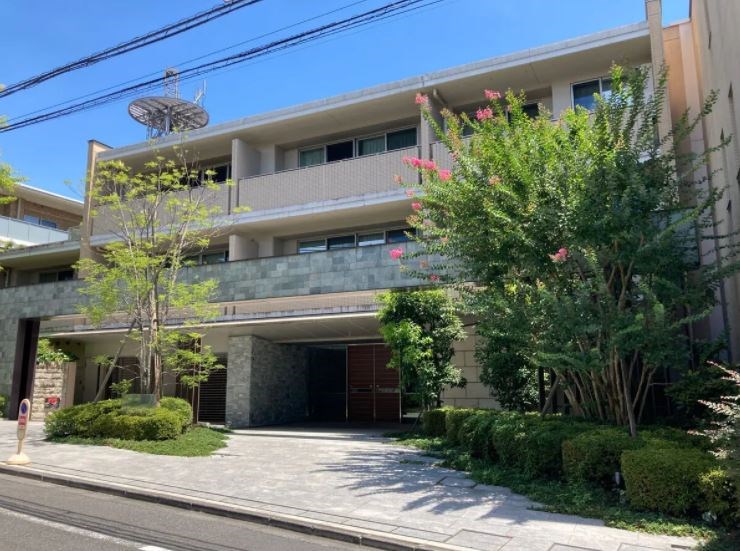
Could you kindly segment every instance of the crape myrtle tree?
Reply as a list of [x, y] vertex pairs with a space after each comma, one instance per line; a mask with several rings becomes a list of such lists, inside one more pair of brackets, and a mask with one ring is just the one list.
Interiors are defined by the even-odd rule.
[[[683, 115], [669, 136], [659, 139], [656, 130], [666, 89], [665, 73], [648, 93], [648, 70], [612, 68], [612, 94], [598, 98], [593, 114], [580, 107], [566, 110], [555, 123], [541, 105], [539, 117], [531, 118], [523, 112], [524, 95], [485, 90], [486, 103], [472, 118], [443, 111], [444, 124], [439, 126], [431, 114], [426, 96], [416, 96], [424, 115], [453, 159], [452, 170], [442, 169], [434, 161], [410, 158], [404, 160], [422, 173], [422, 183], [410, 222], [416, 229], [421, 252], [445, 259], [418, 271], [419, 277], [459, 286], [470, 310], [479, 318], [481, 377], [511, 407], [519, 400], [530, 401], [537, 367], [552, 375], [545, 410], [559, 389], [574, 413], [598, 420], [627, 425], [635, 436], [653, 378], [660, 370], [685, 367], [690, 353], [687, 327], [707, 317], [716, 304], [715, 291], [722, 278], [737, 269], [737, 253], [721, 238], [725, 262], [700, 265], [697, 250], [716, 250], [711, 208], [723, 192], [706, 185], [706, 178], [695, 177], [709, 155], [726, 143], [697, 155], [681, 155], [672, 144], [680, 144], [710, 111], [717, 95], [710, 94], [700, 113]], [[463, 139], [464, 128], [473, 129], [469, 140]]]
[[215, 221], [221, 210], [210, 199], [221, 185], [215, 182], [211, 171], [199, 171], [186, 160], [186, 152], [177, 149], [174, 160], [158, 156], [146, 165], [142, 172], [135, 172], [118, 160], [97, 164], [90, 194], [96, 215], [114, 236], [111, 242], [103, 247], [96, 258], [82, 259], [76, 266], [86, 283], [81, 291], [88, 299], [81, 310], [95, 326], [111, 321], [128, 327], [116, 353], [98, 360], [108, 368], [96, 400], [101, 398], [123, 348], [127, 344], [136, 346], [138, 375], [141, 392], [153, 394], [158, 402], [162, 392], [162, 374], [167, 370], [179, 376], [179, 382], [193, 388], [205, 380], [211, 371], [221, 368], [211, 348], [201, 344], [202, 332], [196, 329], [216, 315], [217, 309], [210, 302], [219, 284], [213, 279], [195, 280], [184, 278], [183, 268], [193, 263], [187, 258], [207, 248], [211, 239], [220, 230]]
[[388, 367], [399, 370], [399, 378], [402, 388], [418, 396], [423, 410], [439, 406], [441, 393], [445, 386], [462, 387], [466, 382], [461, 371], [452, 362], [455, 342], [465, 338], [465, 333], [452, 301], [444, 290], [437, 289], [405, 291], [390, 291], [379, 296], [380, 308], [378, 314], [381, 334], [391, 351], [391, 357]]

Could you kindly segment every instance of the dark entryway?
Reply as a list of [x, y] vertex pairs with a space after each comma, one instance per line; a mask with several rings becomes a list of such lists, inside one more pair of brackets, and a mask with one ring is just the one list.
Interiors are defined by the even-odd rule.
[[19, 404], [25, 398], [31, 399], [33, 388], [33, 384], [40, 323], [40, 319], [23, 319], [19, 321], [16, 343], [16, 349], [10, 399], [8, 409], [8, 417], [12, 420], [17, 420]]
[[309, 347], [309, 373], [308, 377], [309, 391], [309, 418], [318, 421], [344, 421], [347, 417], [346, 372], [347, 351], [346, 346]]
[[196, 389], [189, 389], [178, 383], [176, 395], [187, 400], [193, 408], [193, 416], [196, 421], [218, 424], [224, 424], [226, 417], [227, 366], [227, 357], [219, 356], [217, 362], [225, 368], [212, 371], [206, 381], [201, 383]]
[[347, 350], [348, 396], [348, 419], [352, 421], [373, 422], [401, 422], [400, 388], [398, 371], [387, 367], [391, 354], [389, 349], [381, 344], [349, 346]]

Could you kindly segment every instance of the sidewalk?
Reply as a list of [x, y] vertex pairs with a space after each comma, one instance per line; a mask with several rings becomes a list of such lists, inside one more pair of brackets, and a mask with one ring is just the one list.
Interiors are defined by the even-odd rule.
[[[140, 499], [172, 498], [199, 510], [223, 509], [225, 514], [261, 521], [338, 538], [364, 539], [364, 545], [401, 549], [434, 548], [497, 551], [566, 551], [570, 549], [613, 551], [667, 550], [692, 547], [697, 543], [690, 538], [659, 536], [604, 527], [602, 521], [533, 510], [534, 502], [505, 488], [479, 485], [458, 472], [433, 466], [434, 460], [410, 449], [386, 443], [379, 430], [287, 427], [234, 431], [227, 447], [208, 458], [186, 458], [150, 455], [103, 447], [54, 444], [43, 441], [43, 427], [37, 423], [30, 424], [25, 450], [33, 462], [29, 467], [2, 467], [2, 473], [8, 469], [102, 486], [120, 493], [138, 493]], [[15, 451], [15, 422], [0, 421], [0, 461]]]

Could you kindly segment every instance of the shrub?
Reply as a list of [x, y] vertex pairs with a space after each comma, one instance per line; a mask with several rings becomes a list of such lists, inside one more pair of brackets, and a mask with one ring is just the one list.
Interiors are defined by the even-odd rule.
[[497, 417], [495, 422], [491, 424], [490, 433], [491, 444], [497, 457], [501, 463], [507, 466], [516, 466], [522, 454], [520, 449], [527, 429], [526, 416], [511, 412], [502, 412]]
[[471, 455], [473, 457], [492, 461], [496, 459], [496, 454], [491, 442], [491, 429], [497, 418], [497, 411], [478, 410], [475, 414], [465, 419], [460, 430], [459, 435], [460, 442]]
[[175, 439], [190, 426], [192, 412], [188, 403], [182, 400], [167, 397], [160, 408], [123, 408], [120, 400], [112, 400], [83, 404], [60, 410], [47, 416], [45, 422], [46, 434], [51, 437], [64, 437], [69, 436], [111, 438], [127, 440], [154, 440]]
[[160, 407], [175, 412], [182, 420], [183, 431], [188, 429], [192, 425], [193, 419], [193, 413], [191, 405], [185, 399], [170, 397], [162, 397], [160, 400]]
[[620, 470], [620, 459], [623, 451], [641, 447], [645, 444], [641, 438], [631, 438], [627, 430], [614, 427], [594, 430], [585, 432], [563, 442], [562, 447], [562, 453], [563, 471], [566, 478], [571, 481], [592, 483], [607, 487], [611, 486], [614, 481], [614, 473]]
[[669, 450], [649, 445], [641, 449], [623, 451], [621, 459], [621, 469], [625, 482], [627, 499], [635, 508], [660, 512], [680, 516], [697, 509], [701, 499], [699, 489], [699, 483], [701, 475], [711, 470], [715, 462], [708, 454], [697, 449], [673, 448]]
[[102, 416], [121, 409], [121, 400], [106, 400], [95, 403], [87, 403], [65, 408], [47, 415], [45, 419], [45, 428], [47, 435], [54, 437], [61, 437], [73, 435], [84, 437], [91, 436], [90, 430], [94, 422]]
[[570, 420], [556, 419], [546, 419], [542, 421], [532, 416], [527, 416], [525, 433], [520, 436], [518, 446], [514, 448], [518, 455], [519, 469], [532, 478], [558, 478], [563, 474], [562, 443], [578, 435], [595, 427], [588, 423]]
[[422, 426], [424, 433], [430, 436], [445, 436], [446, 432], [446, 415], [449, 408], [439, 408], [423, 412], [422, 419]]
[[696, 448], [706, 451], [710, 449], [711, 443], [707, 437], [698, 434], [688, 433], [687, 431], [667, 426], [650, 426], [642, 429], [638, 433], [641, 438], [648, 442], [657, 439], [665, 442], [669, 442], [683, 448]]
[[460, 437], [460, 430], [465, 420], [476, 414], [478, 410], [459, 408], [452, 408], [447, 411], [445, 419], [445, 431], [446, 437], [450, 444], [455, 445], [461, 444]]
[[4, 395], [0, 395], [0, 418], [4, 418], [8, 417], [8, 412], [9, 402], [8, 397]]
[[701, 506], [702, 512], [707, 512], [714, 516], [719, 522], [731, 526], [740, 524], [740, 495], [727, 469], [718, 466], [702, 474], [699, 479], [699, 486], [702, 499]]

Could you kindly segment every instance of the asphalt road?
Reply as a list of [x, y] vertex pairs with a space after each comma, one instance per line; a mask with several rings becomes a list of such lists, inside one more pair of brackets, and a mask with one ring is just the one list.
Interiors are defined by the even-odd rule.
[[0, 474], [0, 551], [22, 551], [50, 549], [56, 551], [112, 551], [138, 549], [144, 551], [325, 551], [364, 549], [357, 546], [226, 518], [46, 483]]

